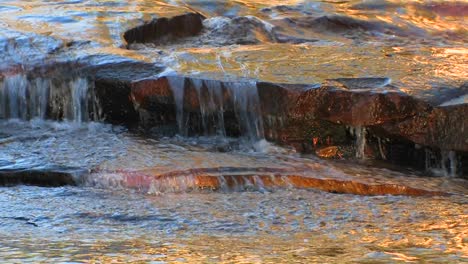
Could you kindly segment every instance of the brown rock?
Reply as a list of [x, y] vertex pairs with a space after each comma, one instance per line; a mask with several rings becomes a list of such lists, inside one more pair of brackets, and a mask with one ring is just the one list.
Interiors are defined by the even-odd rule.
[[402, 93], [397, 92], [379, 93], [371, 91], [357, 92], [344, 90], [334, 87], [322, 87], [322, 88], [310, 90], [302, 94], [299, 98], [297, 106], [293, 113], [297, 116], [311, 115], [319, 119], [326, 120], [337, 123], [340, 123], [352, 126], [371, 126], [405, 119], [415, 115], [421, 112], [425, 112], [429, 105], [412, 97]]
[[321, 148], [316, 150], [316, 155], [322, 158], [342, 158], [343, 156], [343, 154], [337, 146], [329, 146], [331, 147], [327, 147]]
[[254, 174], [237, 174], [229, 173], [221, 175], [214, 175], [209, 172], [217, 172], [216, 168], [209, 169], [199, 169], [193, 170], [172, 172], [164, 174], [157, 173], [157, 170], [135, 171], [127, 173], [120, 171], [124, 179], [120, 182], [124, 187], [148, 190], [152, 184], [163, 190], [167, 189], [173, 190], [206, 189], [215, 190], [223, 188], [227, 188], [231, 190], [243, 189], [247, 186], [270, 188], [286, 188], [291, 187], [303, 189], [316, 189], [328, 192], [337, 193], [343, 193], [361, 195], [402, 195], [415, 196], [438, 195], [447, 195], [442, 192], [419, 189], [398, 184], [373, 184], [350, 180], [346, 180], [327, 178], [316, 178], [298, 175], [284, 171], [280, 173], [275, 173], [270, 169], [265, 169], [267, 173], [260, 171]]
[[442, 107], [437, 107], [428, 112], [422, 112], [410, 119], [398, 123], [394, 125], [390, 124], [383, 126], [387, 131], [393, 134], [402, 136], [409, 139], [414, 142], [421, 145], [436, 147], [447, 150], [455, 150], [468, 152], [468, 104], [457, 105]]

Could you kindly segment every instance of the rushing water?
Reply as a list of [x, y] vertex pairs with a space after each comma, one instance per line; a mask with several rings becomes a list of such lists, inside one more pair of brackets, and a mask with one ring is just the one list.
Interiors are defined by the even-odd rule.
[[[431, 177], [407, 168], [390, 168], [365, 160], [366, 127], [350, 128], [356, 139], [356, 162], [321, 160], [265, 141], [255, 80], [283, 83], [320, 83], [329, 78], [380, 76], [385, 84], [390, 82], [402, 91], [438, 104], [467, 103], [459, 87], [466, 79], [467, 6], [464, 2], [394, 1], [271, 1], [252, 0], [232, 1], [87, 1], [22, 1], [0, 0], [0, 175], [13, 172], [24, 177], [38, 173], [71, 175], [76, 186], [50, 188], [31, 186], [0, 187], [0, 262], [189, 263], [385, 263], [393, 262], [442, 263], [468, 263], [468, 188], [466, 180], [456, 178], [458, 165], [454, 151], [443, 152], [441, 160], [427, 152], [426, 168], [444, 177]], [[170, 68], [168, 80], [174, 96], [178, 136], [165, 137], [160, 134], [101, 123], [100, 102], [96, 99], [94, 81], [86, 75], [23, 74], [36, 66], [75, 61], [93, 64], [110, 64], [128, 60], [157, 63]], [[189, 11], [198, 11], [206, 17], [201, 35], [177, 39], [168, 38], [156, 43], [125, 43], [123, 35], [126, 30], [157, 17], [180, 15]], [[184, 110], [185, 82], [190, 81], [197, 92], [202, 131], [200, 137], [187, 137], [190, 115]], [[225, 109], [232, 108], [239, 127], [241, 138], [227, 138]], [[405, 194], [414, 194], [410, 190], [425, 190], [431, 196], [379, 195], [376, 185]], [[301, 185], [308, 179], [339, 186], [316, 189]], [[216, 80], [177, 78], [174, 73], [189, 76], [207, 76]], [[445, 91], [461, 96], [446, 102]], [[341, 17], [327, 24], [336, 15], [352, 18], [352, 23]], [[247, 34], [235, 25], [247, 25]], [[348, 194], [336, 194], [341, 185]]]

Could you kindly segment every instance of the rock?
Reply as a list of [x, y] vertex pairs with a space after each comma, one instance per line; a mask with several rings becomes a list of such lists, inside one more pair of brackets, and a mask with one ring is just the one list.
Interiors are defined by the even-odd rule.
[[385, 92], [383, 93], [371, 91], [359, 92], [354, 92], [328, 86], [325, 86], [318, 89], [312, 89], [305, 92], [299, 97], [297, 105], [293, 112], [297, 116], [311, 116], [319, 119], [352, 126], [372, 126], [406, 119], [422, 112], [426, 112], [430, 107], [427, 103], [423, 102], [403, 93], [395, 92]]
[[49, 187], [55, 187], [67, 185], [75, 185], [80, 183], [80, 175], [82, 175], [86, 172], [79, 169], [69, 168], [56, 168], [34, 169], [35, 168], [27, 169], [6, 169], [0, 168], [0, 186], [29, 185]]
[[376, 89], [383, 88], [387, 86], [391, 83], [391, 79], [389, 78], [339, 78], [335, 79], [331, 79], [328, 81], [337, 82], [341, 84], [346, 88], [352, 90], [372, 89]]
[[204, 34], [201, 36], [202, 44], [216, 45], [217, 46], [238, 44], [242, 45], [251, 44], [258, 44], [264, 42], [276, 42], [275, 38], [272, 32], [274, 26], [253, 16], [246, 16], [244, 17], [236, 17], [231, 19], [226, 17], [216, 17], [207, 19], [203, 22], [204, 28]]
[[329, 146], [331, 147], [327, 147], [321, 148], [316, 150], [316, 155], [322, 158], [342, 158], [343, 156], [343, 154], [337, 146]]
[[129, 30], [124, 33], [124, 38], [128, 44], [137, 43], [161, 43], [184, 37], [193, 36], [201, 32], [203, 25], [202, 27], [203, 16], [197, 13], [188, 13], [186, 14], [180, 15], [169, 18], [164, 17], [156, 19], [150, 22]]
[[91, 75], [94, 80], [96, 95], [98, 101], [105, 121], [116, 124], [124, 124], [128, 125], [137, 124], [139, 120], [139, 116], [131, 99], [131, 83], [136, 80], [150, 77], [158, 73], [164, 71], [162, 67], [153, 64], [130, 61], [127, 62], [113, 63], [109, 65], [101, 65], [89, 67], [84, 70], [87, 75]]
[[383, 126], [389, 133], [402, 136], [420, 145], [435, 147], [446, 150], [454, 150], [468, 152], [468, 104], [460, 104], [456, 105], [441, 107], [436, 107], [429, 111], [420, 113], [409, 119], [398, 123], [394, 125], [390, 124]]
[[407, 33], [398, 27], [381, 21], [363, 20], [351, 17], [339, 15], [327, 15], [319, 17], [308, 16], [288, 18], [285, 20], [289, 23], [302, 28], [312, 29], [317, 32], [326, 33], [360, 33], [360, 32], [364, 33], [377, 32], [401, 36], [407, 36]]
[[[214, 17], [206, 19], [198, 13], [191, 13], [170, 18], [160, 18], [127, 31], [124, 36], [128, 44], [139, 43], [147, 43], [157, 45], [164, 45], [171, 44], [172, 49], [176, 45], [181, 45], [185, 47], [198, 47], [207, 45], [214, 46], [257, 44], [264, 42], [275, 42], [276, 40], [272, 31], [274, 26], [253, 16], [241, 16], [232, 18], [224, 17]], [[139, 45], [130, 45], [129, 47], [133, 49], [140, 49]]]
[[[362, 195], [397, 195], [420, 196], [447, 195], [446, 193], [438, 191], [430, 191], [411, 187], [395, 183], [384, 184], [366, 183], [355, 180], [327, 178], [319, 178], [297, 175], [292, 172], [265, 168], [266, 169], [257, 168], [255, 174], [235, 174], [236, 170], [228, 172], [226, 168], [207, 168], [203, 169], [193, 169], [185, 171], [176, 171], [164, 174], [158, 174], [157, 169], [153, 170], [135, 171], [127, 172], [123, 171], [115, 172], [99, 172], [105, 174], [115, 174], [112, 179], [120, 179], [117, 185], [149, 192], [180, 191], [186, 191], [196, 189], [220, 190], [231, 191], [242, 190], [252, 188], [265, 188], [269, 189], [280, 188], [287, 188], [292, 187], [302, 189], [316, 189], [328, 192]], [[94, 180], [99, 179], [99, 175], [92, 176]], [[221, 171], [222, 175], [215, 175]]]

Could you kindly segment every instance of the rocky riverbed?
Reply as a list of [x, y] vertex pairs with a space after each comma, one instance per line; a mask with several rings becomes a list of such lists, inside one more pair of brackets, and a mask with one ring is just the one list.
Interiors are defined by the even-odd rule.
[[[468, 4], [456, 1], [228, 1], [20, 1], [0, 0], [0, 180], [2, 201], [1, 218], [7, 223], [0, 231], [10, 242], [0, 243], [0, 258], [9, 261], [112, 261], [279, 262], [400, 261], [460, 262], [467, 259], [465, 235], [468, 164], [468, 85], [467, 70]], [[60, 258], [29, 240], [32, 236], [69, 257]], [[273, 255], [269, 249], [252, 245], [279, 238]], [[370, 215], [393, 216], [377, 224]], [[201, 245], [194, 237], [206, 237], [207, 245]], [[58, 234], [62, 234], [65, 247], [58, 244]], [[134, 254], [128, 252], [131, 244], [137, 244]], [[324, 248], [311, 240], [331, 244]], [[92, 209], [86, 206], [101, 198]], [[151, 231], [162, 239], [151, 239]], [[30, 205], [18, 202], [23, 196]], [[156, 211], [168, 210], [160, 217]], [[212, 220], [201, 212], [212, 214]], [[219, 248], [206, 246], [219, 243]]]

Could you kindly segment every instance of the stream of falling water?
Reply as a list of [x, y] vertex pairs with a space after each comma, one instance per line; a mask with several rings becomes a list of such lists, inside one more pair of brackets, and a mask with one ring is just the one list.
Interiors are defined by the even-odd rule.
[[[245, 138], [252, 143], [264, 139], [264, 129], [256, 81], [221, 82], [214, 80], [204, 80], [192, 78], [171, 77], [167, 77], [171, 89], [173, 94], [176, 107], [177, 123], [180, 135], [184, 136], [188, 136], [188, 130], [189, 116], [184, 108], [186, 92], [188, 83], [192, 84], [196, 91], [201, 116], [202, 130], [202, 134], [207, 135], [211, 135], [226, 136], [225, 111], [225, 104], [232, 105], [233, 110], [239, 130], [241, 136]], [[229, 98], [226, 103], [225, 98]]]
[[93, 95], [93, 88], [91, 83], [87, 78], [81, 77], [76, 77], [60, 79], [43, 78], [39, 77], [29, 79], [26, 75], [20, 74], [10, 76], [6, 76], [0, 83], [0, 118], [5, 119], [19, 119], [28, 120], [36, 118], [42, 119], [46, 118], [79, 122], [85, 122], [98, 119], [99, 113], [98, 105], [96, 99]]

